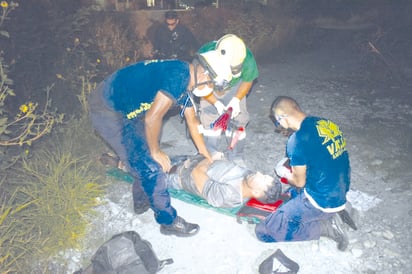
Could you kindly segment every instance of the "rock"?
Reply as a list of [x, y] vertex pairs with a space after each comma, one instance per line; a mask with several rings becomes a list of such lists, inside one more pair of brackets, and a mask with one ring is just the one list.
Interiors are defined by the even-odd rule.
[[385, 239], [390, 240], [394, 238], [394, 236], [392, 232], [388, 230], [385, 230], [382, 234], [382, 235]]
[[394, 251], [387, 248], [386, 248], [382, 251], [384, 251], [384, 253], [386, 256], [394, 258], [395, 257], [400, 257], [400, 254]]
[[382, 165], [383, 161], [379, 159], [377, 159], [373, 161], [372, 160], [371, 165], [376, 166]]
[[351, 253], [357, 258], [361, 257], [363, 253], [363, 252], [362, 250], [357, 248], [353, 248], [352, 250], [351, 248]]
[[382, 237], [382, 232], [380, 231], [372, 231], [371, 234], [375, 237]]
[[319, 249], [319, 242], [314, 242], [313, 244], [312, 242], [311, 249], [311, 250], [315, 252], [318, 251], [319, 251], [320, 247]]
[[376, 246], [376, 242], [371, 240], [366, 240], [363, 244], [364, 247], [368, 249], [371, 248], [375, 247]]

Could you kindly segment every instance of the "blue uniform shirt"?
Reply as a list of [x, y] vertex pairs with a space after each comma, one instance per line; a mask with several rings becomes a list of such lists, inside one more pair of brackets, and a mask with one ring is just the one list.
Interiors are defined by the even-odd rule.
[[115, 72], [105, 80], [105, 84], [103, 92], [104, 97], [108, 106], [121, 113], [129, 119], [133, 119], [148, 110], [151, 106], [158, 91], [162, 91], [174, 101], [182, 105], [185, 101], [182, 95], [185, 95], [190, 79], [190, 75], [189, 64], [185, 62], [177, 60], [147, 60], [130, 65]]
[[350, 183], [350, 169], [349, 156], [346, 147], [346, 141], [337, 125], [331, 121], [323, 118], [309, 116], [304, 119], [299, 130], [290, 136], [287, 145], [286, 151], [292, 166], [306, 165], [306, 179], [305, 190], [306, 194], [316, 202], [318, 206], [324, 209], [340, 207], [346, 203], [346, 193], [349, 189]]

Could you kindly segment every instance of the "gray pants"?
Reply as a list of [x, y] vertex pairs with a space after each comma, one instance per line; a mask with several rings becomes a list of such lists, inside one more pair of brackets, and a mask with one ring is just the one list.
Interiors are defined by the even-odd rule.
[[[204, 99], [202, 98], [200, 101], [200, 120], [202, 124], [206, 130], [211, 129], [210, 125], [220, 116], [215, 107]], [[240, 102], [240, 112], [238, 116], [234, 119], [236, 126], [241, 127], [239, 126], [245, 127], [249, 121], [249, 114], [247, 110], [246, 101], [246, 96]], [[223, 93], [214, 92], [214, 94], [218, 100], [222, 102], [226, 106], [230, 101], [236, 94], [241, 82], [240, 83], [229, 89], [222, 92]]]
[[201, 155], [197, 155], [180, 164], [175, 174], [167, 174], [167, 179], [168, 187], [175, 189], [182, 189], [188, 192], [196, 195], [201, 196], [197, 188], [191, 175], [191, 173], [196, 166], [203, 160], [206, 159]]
[[[233, 123], [232, 128], [228, 128], [226, 133], [215, 132], [211, 127], [211, 126], [220, 116], [215, 107], [204, 99], [200, 99], [200, 121], [204, 129], [203, 135], [208, 150], [212, 155], [216, 152], [227, 152], [229, 158], [243, 158], [243, 144], [239, 145], [236, 151], [228, 151], [227, 148], [230, 144], [233, 132], [236, 128], [233, 127], [242, 127], [245, 129], [249, 121], [249, 114], [247, 110], [246, 96], [240, 102], [240, 114], [233, 119]], [[222, 92], [214, 92], [215, 97], [219, 100], [226, 106], [236, 94], [241, 82], [240, 83], [229, 89]], [[240, 141], [244, 141], [243, 139], [247, 132], [244, 129], [244, 135]]]

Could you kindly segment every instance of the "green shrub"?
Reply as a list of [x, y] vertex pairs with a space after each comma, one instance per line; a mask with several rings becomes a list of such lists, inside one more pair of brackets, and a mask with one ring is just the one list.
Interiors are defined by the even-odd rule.
[[103, 176], [103, 166], [95, 165], [94, 153], [99, 156], [102, 144], [92, 132], [86, 119], [78, 120], [71, 119], [65, 127], [59, 127], [49, 137], [36, 145], [30, 153], [31, 157], [24, 158], [15, 165], [12, 170], [8, 170], [6, 179], [0, 185], [0, 192], [2, 196], [0, 210], [0, 273], [27, 273], [27, 269], [33, 269], [33, 262], [43, 262], [38, 264], [47, 267], [50, 258], [54, 257], [60, 251], [71, 248], [82, 248], [81, 243], [85, 234], [88, 230], [88, 221], [95, 217], [94, 207], [100, 202], [99, 198], [105, 194], [106, 185]]
[[26, 223], [33, 227], [36, 232], [42, 235], [43, 240], [42, 245], [38, 247], [40, 253], [47, 255], [52, 255], [61, 250], [68, 248], [75, 248], [79, 247], [79, 241], [84, 236], [87, 226], [87, 216], [98, 203], [97, 198], [103, 194], [103, 186], [96, 182], [97, 178], [89, 171], [93, 162], [83, 157], [77, 158], [67, 151], [51, 150], [40, 152], [36, 155], [36, 159], [29, 161], [24, 161], [23, 170], [27, 179], [21, 191], [34, 203], [24, 212], [28, 215], [24, 217]]
[[[17, 273], [19, 269], [19, 262], [25, 258], [30, 252], [30, 242], [38, 242], [34, 240], [35, 236], [31, 234], [30, 227], [26, 226], [26, 230], [21, 229], [21, 225], [24, 224], [24, 220], [20, 219], [21, 214], [33, 203], [28, 200], [17, 203], [17, 198], [19, 190], [18, 189], [12, 193], [10, 198], [3, 194], [0, 200], [0, 251], [1, 249], [0, 258], [0, 273]], [[0, 188], [3, 188], [4, 179], [0, 184]]]

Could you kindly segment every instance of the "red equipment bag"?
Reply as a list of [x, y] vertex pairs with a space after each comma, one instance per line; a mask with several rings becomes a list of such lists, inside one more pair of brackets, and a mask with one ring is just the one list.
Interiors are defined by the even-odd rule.
[[260, 222], [267, 216], [278, 209], [283, 203], [287, 201], [291, 197], [286, 193], [281, 195], [280, 199], [273, 203], [265, 204], [254, 198], [249, 199], [239, 210], [236, 214], [238, 223], [242, 223], [242, 220], [246, 219], [248, 223], [255, 224]]

